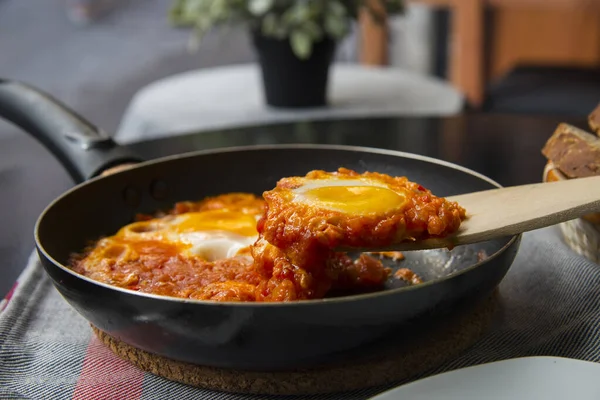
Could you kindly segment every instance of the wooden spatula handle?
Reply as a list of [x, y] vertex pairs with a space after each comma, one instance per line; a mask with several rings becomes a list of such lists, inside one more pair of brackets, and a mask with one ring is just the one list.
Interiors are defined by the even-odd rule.
[[472, 193], [452, 197], [448, 200], [456, 201], [467, 210], [468, 219], [464, 222], [454, 240], [458, 244], [479, 242], [498, 237], [513, 235], [545, 227], [577, 218], [589, 213], [600, 211], [600, 176], [561, 181], [517, 186]]

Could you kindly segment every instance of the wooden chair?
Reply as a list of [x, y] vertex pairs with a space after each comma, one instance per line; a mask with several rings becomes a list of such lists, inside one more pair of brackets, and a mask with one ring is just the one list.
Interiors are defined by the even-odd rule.
[[[465, 94], [472, 106], [482, 105], [488, 83], [519, 63], [587, 66], [600, 65], [600, 0], [409, 0], [410, 2], [448, 9], [451, 13], [450, 52], [448, 79]], [[365, 12], [360, 19], [361, 37], [359, 53], [361, 62], [368, 65], [387, 65], [388, 34], [385, 27], [375, 24]], [[379, 0], [372, 0], [375, 5]]]

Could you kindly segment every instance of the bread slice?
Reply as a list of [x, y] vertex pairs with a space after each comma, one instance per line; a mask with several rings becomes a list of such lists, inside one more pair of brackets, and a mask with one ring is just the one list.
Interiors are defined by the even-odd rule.
[[600, 175], [600, 138], [594, 135], [576, 127], [565, 123], [561, 123], [546, 143], [541, 153], [550, 161], [568, 178], [577, 178], [591, 176]]
[[597, 107], [593, 110], [591, 114], [589, 115], [588, 120], [590, 128], [596, 133], [596, 135], [600, 136], [600, 102]]
[[[560, 181], [568, 179], [563, 173], [556, 168], [552, 161], [548, 161], [544, 169], [543, 174], [543, 182], [553, 182]], [[581, 217], [581, 218], [590, 222], [596, 224], [600, 225], [600, 213], [592, 213], [594, 214], [589, 214]]]

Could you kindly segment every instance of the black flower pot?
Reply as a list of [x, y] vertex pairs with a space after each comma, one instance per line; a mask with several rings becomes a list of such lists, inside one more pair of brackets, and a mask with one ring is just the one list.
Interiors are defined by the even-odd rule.
[[336, 44], [334, 40], [327, 38], [314, 44], [310, 58], [304, 60], [300, 59], [293, 53], [289, 39], [280, 40], [267, 37], [254, 33], [253, 38], [262, 72], [265, 98], [268, 105], [275, 107], [288, 108], [304, 108], [325, 106], [327, 102], [327, 91], [329, 68], [334, 55]]

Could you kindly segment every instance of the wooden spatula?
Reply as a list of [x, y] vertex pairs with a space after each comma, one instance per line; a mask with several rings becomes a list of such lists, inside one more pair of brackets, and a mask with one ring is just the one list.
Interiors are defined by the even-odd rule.
[[577, 218], [590, 213], [600, 212], [600, 176], [501, 188], [449, 197], [450, 201], [455, 201], [466, 209], [468, 218], [462, 224], [456, 235], [442, 239], [430, 239], [421, 241], [402, 243], [385, 248], [370, 249], [360, 249], [364, 251], [404, 251], [450, 247], [479, 242], [501, 237], [513, 235], [549, 226]]

